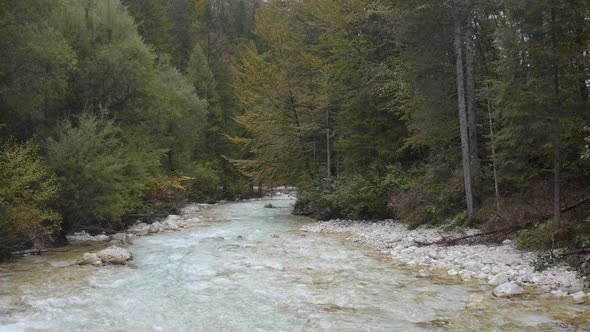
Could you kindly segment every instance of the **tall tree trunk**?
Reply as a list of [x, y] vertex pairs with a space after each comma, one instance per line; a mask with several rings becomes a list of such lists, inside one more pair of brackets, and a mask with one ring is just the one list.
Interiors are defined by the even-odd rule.
[[561, 158], [560, 154], [561, 144], [561, 135], [559, 114], [561, 105], [560, 100], [560, 84], [559, 61], [557, 46], [556, 19], [556, 11], [554, 7], [551, 12], [552, 28], [552, 33], [551, 38], [553, 58], [553, 78], [555, 105], [555, 109], [553, 113], [554, 140], [553, 144], [554, 148], [553, 154], [554, 160], [554, 225], [556, 230], [560, 229], [561, 223], [561, 196], [560, 173], [560, 168]]
[[487, 101], [488, 115], [489, 129], [491, 145], [491, 154], [493, 170], [494, 184], [495, 193], [496, 207], [496, 212], [499, 213], [501, 212], [501, 203], [498, 179], [497, 170], [496, 152], [495, 147], [493, 142], [494, 138], [494, 130], [492, 116], [492, 110], [491, 105], [489, 97]]
[[471, 174], [474, 182], [477, 186], [480, 168], [480, 162], [478, 156], [477, 118], [477, 111], [475, 105], [475, 80], [474, 57], [474, 41], [473, 37], [474, 31], [473, 27], [472, 6], [472, 0], [465, 0], [465, 32], [464, 36], [465, 52], [466, 84], [467, 106], [468, 121], [469, 149], [471, 168]]
[[330, 110], [326, 109], [326, 150], [327, 166], [326, 164], [327, 170], [327, 176], [330, 177], [331, 175], [331, 153], [330, 134], [331, 136], [330, 127], [329, 111]]
[[469, 142], [467, 117], [465, 101], [465, 95], [464, 80], [463, 65], [461, 29], [462, 21], [462, 11], [460, 7], [460, 1], [455, 0], [453, 7], [454, 29], [454, 45], [456, 60], [456, 77], [459, 119], [462, 154], [462, 160], [467, 210], [470, 217], [474, 214], [474, 208], [472, 184], [470, 158]]

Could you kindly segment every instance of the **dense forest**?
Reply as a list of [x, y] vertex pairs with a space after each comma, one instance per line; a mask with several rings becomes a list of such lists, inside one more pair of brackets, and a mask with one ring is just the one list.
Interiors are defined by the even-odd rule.
[[299, 193], [294, 212], [323, 219], [338, 218], [372, 219], [397, 218], [411, 225], [477, 226], [492, 229], [525, 224], [536, 226], [520, 233], [523, 248], [590, 247], [590, 114], [590, 2], [586, 0], [402, 0], [396, 1], [368, 0], [9, 0], [0, 2], [0, 254], [53, 242], [68, 231], [122, 228], [137, 216], [174, 211], [183, 200], [205, 201], [238, 197], [263, 186], [296, 185]]

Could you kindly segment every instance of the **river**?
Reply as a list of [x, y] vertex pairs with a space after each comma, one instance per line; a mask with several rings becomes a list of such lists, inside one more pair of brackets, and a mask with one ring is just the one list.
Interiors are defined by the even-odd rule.
[[197, 226], [181, 232], [162, 233], [136, 239], [130, 249], [136, 258], [127, 266], [108, 266], [100, 268], [73, 265], [89, 247], [75, 248], [69, 251], [28, 257], [0, 266], [0, 331], [333, 331], [420, 331], [447, 330], [566, 331], [588, 323], [588, 307], [565, 301], [545, 299], [535, 295], [526, 295], [517, 299], [498, 299], [490, 295], [492, 287], [476, 281], [466, 283], [434, 273], [430, 278], [416, 278], [416, 268], [400, 265], [368, 248], [355, 245], [340, 235], [302, 233], [299, 228], [312, 220], [290, 215], [292, 200], [273, 200], [274, 209], [262, 208], [269, 201], [255, 201], [221, 204], [198, 213], [205, 219]]

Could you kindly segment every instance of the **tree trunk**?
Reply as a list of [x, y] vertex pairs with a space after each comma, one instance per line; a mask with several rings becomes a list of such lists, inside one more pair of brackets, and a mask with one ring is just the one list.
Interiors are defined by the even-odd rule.
[[553, 113], [554, 140], [553, 144], [554, 148], [553, 154], [554, 160], [554, 222], [555, 230], [559, 230], [561, 225], [561, 200], [560, 171], [561, 155], [560, 157], [561, 142], [560, 121], [559, 116], [561, 104], [560, 101], [560, 79], [557, 46], [556, 19], [556, 12], [554, 7], [551, 14], [552, 26], [552, 37], [551, 35], [553, 58], [553, 77], [555, 105], [555, 109]]
[[327, 166], [326, 164], [327, 170], [327, 176], [330, 177], [331, 175], [331, 156], [330, 137], [331, 133], [330, 130], [329, 111], [330, 110], [326, 109], [326, 145], [327, 153], [326, 151], [327, 162]]
[[488, 111], [488, 117], [491, 146], [491, 153], [493, 170], [494, 184], [495, 193], [496, 207], [496, 211], [499, 215], [501, 212], [500, 194], [499, 187], [497, 171], [496, 150], [493, 142], [494, 138], [494, 133], [492, 115], [492, 111], [491, 104], [488, 97], [487, 103]]
[[478, 156], [477, 118], [477, 113], [475, 105], [475, 80], [474, 57], [473, 23], [472, 12], [472, 0], [465, 0], [465, 27], [466, 27], [464, 36], [465, 50], [466, 85], [467, 105], [468, 126], [469, 148], [472, 180], [477, 184], [479, 176], [480, 162]]
[[462, 160], [467, 210], [469, 216], [471, 217], [474, 213], [474, 209], [471, 172], [468, 127], [465, 100], [464, 77], [463, 69], [462, 42], [461, 34], [462, 16], [459, 1], [455, 1], [453, 8], [454, 28], [454, 41], [456, 61], [456, 71], [457, 91], [460, 133], [462, 153]]

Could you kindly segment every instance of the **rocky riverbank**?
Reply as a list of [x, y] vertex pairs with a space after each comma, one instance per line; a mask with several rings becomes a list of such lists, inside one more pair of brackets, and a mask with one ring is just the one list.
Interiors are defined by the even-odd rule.
[[584, 292], [584, 279], [579, 277], [577, 273], [565, 265], [551, 267], [542, 271], [535, 271], [534, 265], [537, 258], [536, 253], [519, 251], [510, 240], [505, 240], [502, 245], [495, 246], [487, 245], [467, 245], [445, 246], [432, 245], [420, 247], [416, 243], [440, 241], [443, 236], [450, 237], [476, 233], [476, 230], [466, 230], [462, 233], [457, 232], [453, 233], [445, 232], [439, 229], [425, 228], [409, 230], [402, 223], [390, 220], [375, 222], [339, 220], [324, 221], [303, 226], [302, 230], [308, 232], [347, 233], [350, 240], [371, 246], [399, 261], [410, 265], [419, 266], [425, 269], [419, 272], [419, 276], [428, 276], [428, 269], [444, 269], [449, 276], [466, 281], [478, 279], [495, 286], [511, 284], [519, 286], [537, 285], [546, 291], [546, 296], [559, 297], [569, 297], [579, 303], [590, 302], [590, 295]]
[[133, 238], [168, 231], [179, 231], [190, 226], [201, 222], [200, 218], [195, 214], [208, 205], [200, 204], [191, 204], [183, 208], [180, 215], [169, 215], [165, 219], [149, 224], [138, 221], [127, 229], [126, 232], [122, 232], [110, 235], [102, 234], [93, 236], [84, 231], [75, 233], [67, 236], [68, 241], [72, 245], [81, 245], [101, 243], [109, 244], [112, 246], [96, 253], [85, 253], [82, 258], [78, 263], [82, 265], [89, 265], [100, 266], [110, 264], [124, 264], [133, 259], [132, 255], [125, 247], [133, 243]]

